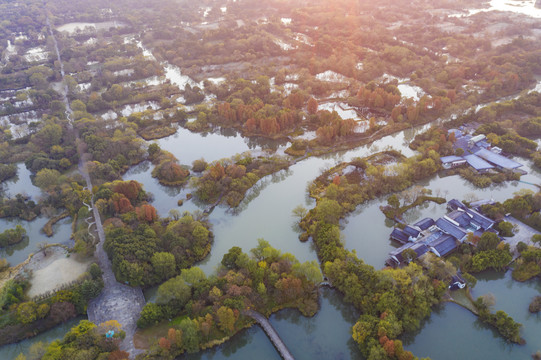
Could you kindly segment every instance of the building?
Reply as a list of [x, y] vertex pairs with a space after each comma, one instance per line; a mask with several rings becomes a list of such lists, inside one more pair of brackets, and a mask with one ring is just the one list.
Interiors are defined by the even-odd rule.
[[463, 156], [445, 156], [440, 158], [444, 169], [450, 169], [458, 166], [465, 165], [464, 160], [474, 169], [479, 173], [483, 173], [494, 169], [515, 171], [523, 165], [502, 155], [502, 149], [498, 147], [492, 147], [487, 140], [485, 135], [480, 135], [474, 136], [467, 134], [460, 130], [452, 129], [447, 132], [454, 134], [455, 138], [453, 145], [454, 150], [461, 149], [465, 152]]
[[492, 164], [499, 169], [506, 170], [515, 170], [523, 165], [492, 151], [485, 149], [481, 149], [474, 154]]
[[474, 168], [477, 172], [482, 173], [489, 171], [489, 170], [494, 168], [494, 166], [489, 163], [476, 155], [471, 154], [469, 155], [464, 156], [464, 158], [471, 167]]
[[454, 198], [447, 203], [448, 214], [440, 218], [435, 221], [430, 218], [423, 219], [412, 225], [406, 225], [404, 229], [394, 228], [391, 234], [390, 238], [401, 243], [403, 245], [389, 253], [390, 258], [387, 260], [387, 264], [394, 266], [409, 262], [403, 253], [408, 249], [414, 250], [418, 257], [423, 255], [428, 252], [432, 252], [439, 257], [444, 257], [456, 250], [458, 246], [466, 241], [470, 233], [478, 236], [487, 231], [492, 231], [495, 222], [459, 201]]
[[467, 161], [463, 157], [452, 155], [453, 156], [449, 156], [441, 157], [440, 159], [442, 163], [444, 169], [449, 169], [464, 165]]
[[462, 289], [466, 286], [466, 282], [462, 277], [461, 275], [457, 273], [456, 275], [452, 276], [452, 278], [449, 287], [450, 290], [455, 290]]
[[486, 136], [481, 134], [473, 137], [469, 139], [468, 144], [470, 148], [476, 145], [477, 145], [486, 139]]

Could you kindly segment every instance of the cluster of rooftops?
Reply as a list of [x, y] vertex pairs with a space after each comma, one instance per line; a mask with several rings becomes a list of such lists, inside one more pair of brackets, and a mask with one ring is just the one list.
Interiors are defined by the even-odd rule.
[[408, 262], [413, 259], [404, 256], [407, 249], [413, 250], [418, 258], [428, 252], [432, 252], [439, 257], [445, 256], [452, 252], [467, 239], [469, 233], [479, 236], [486, 231], [496, 232], [493, 228], [495, 222], [480, 213], [477, 209], [475, 208], [487, 202], [479, 202], [479, 204], [471, 204], [470, 208], [454, 198], [447, 203], [448, 214], [436, 220], [430, 218], [426, 218], [419, 221], [412, 225], [407, 225], [402, 229], [395, 227], [390, 236], [394, 240], [400, 242], [402, 246], [389, 253], [390, 257], [387, 261], [388, 265], [395, 266], [403, 264]]
[[492, 169], [515, 170], [523, 165], [502, 155], [502, 150], [497, 147], [491, 147], [487, 141], [485, 135], [481, 135], [473, 136], [465, 133], [458, 129], [452, 129], [448, 132], [454, 134], [456, 141], [452, 144], [455, 150], [460, 148], [464, 150], [464, 156], [459, 156], [455, 155], [442, 157], [440, 159], [444, 168], [448, 169], [467, 164], [479, 172], [485, 172]]

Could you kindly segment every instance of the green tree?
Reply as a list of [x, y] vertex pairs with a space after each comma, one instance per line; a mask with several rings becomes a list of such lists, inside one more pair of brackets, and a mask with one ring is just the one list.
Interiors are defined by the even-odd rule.
[[183, 340], [184, 346], [187, 352], [192, 353], [199, 351], [199, 347], [200, 339], [198, 332], [198, 327], [196, 323], [192, 320], [187, 318], [180, 321], [179, 327], [182, 332], [183, 336]]
[[171, 303], [177, 308], [181, 308], [187, 303], [191, 296], [191, 289], [184, 281], [181, 276], [177, 276], [177, 277], [170, 279], [159, 286], [156, 300], [157, 304], [165, 305]]
[[229, 269], [236, 269], [237, 267], [236, 262], [238, 258], [242, 253], [242, 249], [240, 247], [234, 246], [223, 256], [221, 263], [223, 266]]
[[163, 317], [163, 313], [160, 306], [154, 303], [150, 302], [143, 307], [141, 312], [140, 317], [137, 321], [137, 326], [140, 328], [144, 328], [158, 323]]
[[58, 184], [61, 179], [61, 175], [59, 171], [52, 169], [46, 168], [39, 170], [35, 177], [34, 181], [37, 186], [42, 189], [46, 190]]
[[331, 200], [324, 198], [319, 202], [317, 208], [316, 217], [318, 221], [322, 221], [331, 224], [337, 224], [339, 220], [342, 215], [343, 210], [339, 203], [335, 200]]
[[480, 251], [495, 250], [500, 242], [500, 240], [497, 234], [490, 232], [486, 232], [481, 235], [481, 236], [480, 240], [476, 248]]
[[306, 216], [308, 212], [306, 208], [301, 205], [297, 205], [292, 211], [293, 216], [297, 218], [299, 223], [301, 220]]
[[217, 311], [218, 323], [219, 328], [226, 333], [231, 333], [234, 331], [235, 327], [236, 317], [232, 309], [229, 308], [225, 306], [221, 306]]
[[20, 304], [17, 308], [17, 318], [21, 323], [26, 324], [33, 322], [37, 319], [37, 307], [36, 303], [32, 302], [25, 302]]
[[314, 284], [320, 283], [323, 279], [320, 268], [319, 264], [314, 260], [313, 261], [301, 263], [294, 264], [293, 268], [294, 272], [298, 276], [305, 276], [307, 280]]
[[400, 207], [400, 202], [397, 195], [396, 194], [392, 194], [387, 200], [388, 205], [396, 209]]
[[183, 269], [181, 272], [181, 278], [188, 284], [193, 285], [205, 280], [206, 280], [206, 274], [198, 267], [195, 266], [188, 269]]
[[514, 228], [512, 223], [505, 221], [503, 221], [498, 224], [498, 227], [502, 236], [506, 237], [510, 237], [514, 236], [513, 228], [514, 230]]
[[174, 255], [168, 252], [158, 252], [153, 255], [151, 259], [151, 263], [153, 267], [155, 273], [160, 281], [171, 277], [175, 274], [176, 270], [175, 258]]

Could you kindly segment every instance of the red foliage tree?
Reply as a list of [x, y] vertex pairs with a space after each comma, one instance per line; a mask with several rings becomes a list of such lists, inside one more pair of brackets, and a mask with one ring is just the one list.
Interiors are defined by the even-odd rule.
[[129, 199], [123, 196], [116, 202], [115, 203], [115, 209], [117, 213], [123, 214], [132, 211], [134, 209]]
[[395, 353], [395, 349], [394, 342], [393, 340], [390, 340], [383, 344], [383, 347], [386, 352], [388, 356], [393, 357]]
[[307, 110], [310, 115], [316, 114], [318, 110], [318, 103], [316, 99], [312, 97], [308, 100], [307, 106]]
[[216, 163], [216, 164], [210, 167], [209, 172], [210, 176], [215, 180], [217, 181], [224, 177], [225, 173], [225, 171], [223, 167], [220, 163]]
[[245, 122], [244, 127], [248, 133], [254, 133], [257, 129], [257, 124], [255, 119], [254, 118], [250, 118]]
[[113, 192], [120, 193], [127, 197], [128, 199], [133, 200], [137, 198], [139, 194], [139, 193], [142, 189], [142, 185], [137, 182], [137, 181], [132, 180], [130, 181], [122, 181], [116, 182], [113, 188]]
[[153, 206], [148, 204], [145, 204], [141, 206], [136, 208], [136, 212], [138, 219], [143, 221], [152, 222], [156, 220], [158, 218], [156, 210]]
[[114, 350], [116, 351], [111, 352], [108, 357], [108, 360], [124, 360], [129, 359], [129, 353], [125, 351], [118, 350]]
[[171, 347], [171, 342], [167, 339], [163, 337], [159, 339], [159, 346], [163, 349], [169, 350]]
[[76, 310], [74, 304], [67, 302], [56, 302], [51, 305], [50, 309], [49, 316], [54, 322], [59, 323], [64, 322], [72, 318], [76, 315]]

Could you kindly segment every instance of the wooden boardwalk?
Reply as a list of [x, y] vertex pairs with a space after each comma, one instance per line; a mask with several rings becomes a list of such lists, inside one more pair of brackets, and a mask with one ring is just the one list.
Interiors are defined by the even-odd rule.
[[252, 318], [257, 321], [257, 322], [263, 329], [281, 356], [285, 360], [294, 360], [294, 358], [285, 345], [276, 331], [270, 323], [267, 318], [258, 312], [249, 309], [244, 311], [243, 310], [243, 314]]

